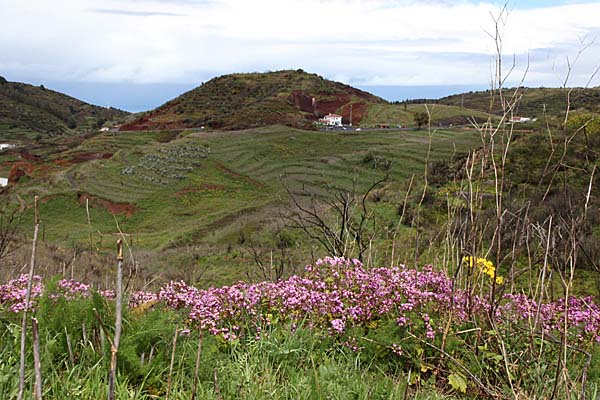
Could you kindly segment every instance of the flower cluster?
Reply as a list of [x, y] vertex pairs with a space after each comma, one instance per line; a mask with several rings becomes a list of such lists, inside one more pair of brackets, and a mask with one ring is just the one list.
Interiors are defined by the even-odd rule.
[[[189, 286], [182, 282], [172, 282], [162, 289], [158, 297], [173, 308], [189, 310], [188, 319], [192, 325], [230, 340], [238, 338], [242, 332], [241, 325], [257, 334], [264, 327], [276, 322], [287, 321], [293, 326], [303, 323], [310, 327], [321, 328], [335, 335], [344, 333], [351, 325], [371, 326], [381, 320], [394, 320], [401, 327], [422, 326], [424, 336], [432, 341], [442, 329], [442, 324], [451, 312], [454, 323], [461, 323], [477, 317], [488, 318], [491, 306], [486, 298], [469, 296], [467, 292], [454, 288], [450, 277], [429, 267], [419, 270], [400, 267], [366, 269], [356, 260], [326, 258], [306, 268], [304, 276], [293, 276], [287, 280], [274, 283], [266, 282], [251, 284], [240, 282], [231, 286], [201, 290]], [[528, 322], [537, 316], [541, 331], [563, 333], [566, 317], [568, 332], [573, 338], [600, 341], [600, 311], [591, 298], [571, 298], [567, 307], [563, 300], [539, 305], [524, 295], [506, 295], [494, 314], [499, 321]]]
[[[264, 282], [252, 285], [240, 282], [232, 286], [199, 290], [180, 282], [172, 282], [160, 290], [159, 298], [172, 307], [189, 309], [189, 320], [200, 328], [229, 339], [238, 337], [238, 326], [243, 325], [256, 330], [275, 321], [289, 321], [295, 324], [302, 322], [311, 327], [321, 327], [334, 334], [342, 334], [349, 325], [369, 325], [380, 319], [394, 318], [400, 326], [409, 325], [415, 318], [423, 322], [428, 338], [433, 339], [440, 328], [432, 316], [438, 316], [442, 313], [452, 311], [456, 320], [466, 321], [468, 301], [465, 293], [454, 291], [451, 279], [444, 274], [427, 267], [421, 271], [404, 268], [388, 268], [364, 269], [360, 261], [338, 258], [325, 258], [306, 268], [304, 276], [293, 276], [287, 280], [274, 283]], [[490, 309], [485, 301], [476, 296], [470, 302], [471, 309], [482, 312]]]
[[57, 286], [59, 293], [51, 295], [53, 298], [62, 297], [66, 298], [68, 300], [76, 299], [81, 297], [86, 298], [90, 296], [90, 285], [86, 284], [73, 280], [69, 279], [70, 280], [65, 279], [58, 281]]
[[504, 283], [504, 278], [496, 274], [496, 269], [491, 261], [486, 259], [472, 256], [463, 256], [463, 262], [467, 264], [471, 268], [475, 268], [485, 275], [487, 275], [492, 281], [496, 275], [496, 284], [500, 285]]
[[[4, 307], [11, 312], [19, 312], [25, 309], [26, 305], [26, 299], [27, 287], [29, 276], [28, 274], [21, 274], [18, 278], [10, 280], [5, 284], [0, 286], [0, 306]], [[43, 287], [40, 276], [34, 275], [32, 279], [32, 286], [30, 300], [30, 307], [35, 306], [35, 300], [43, 294]]]
[[155, 292], [141, 291], [136, 291], [131, 294], [129, 301], [129, 307], [132, 308], [140, 307], [140, 306], [151, 303], [154, 303], [158, 301], [158, 296]]
[[509, 323], [516, 320], [526, 321], [532, 326], [544, 332], [563, 332], [566, 323], [569, 332], [578, 340], [585, 340], [586, 337], [600, 343], [600, 308], [594, 301], [592, 297], [569, 297], [567, 302], [563, 297], [551, 303], [538, 303], [522, 294], [516, 295], [508, 294], [503, 297], [504, 304], [496, 310], [496, 317]]

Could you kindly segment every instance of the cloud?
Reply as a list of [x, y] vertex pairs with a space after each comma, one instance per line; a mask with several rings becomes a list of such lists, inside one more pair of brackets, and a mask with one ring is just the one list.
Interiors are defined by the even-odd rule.
[[101, 14], [125, 15], [128, 16], [143, 16], [141, 17], [150, 16], [170, 16], [179, 17], [184, 16], [184, 14], [180, 14], [165, 12], [143, 11], [120, 10], [118, 9], [91, 9], [88, 11]]
[[[386, 85], [465, 84], [489, 82], [495, 45], [485, 32], [493, 29], [490, 13], [498, 13], [499, 6], [490, 2], [446, 1], [358, 0], [255, 0], [251, 2], [243, 0], [133, 0], [64, 0], [59, 3], [36, 0], [24, 2], [0, 0], [3, 16], [3, 33], [0, 37], [0, 72], [8, 77], [63, 80], [151, 83], [162, 82], [180, 83], [201, 82], [213, 76], [232, 72], [263, 71], [287, 68], [300, 68], [349, 83]], [[555, 86], [568, 69], [566, 59], [573, 61], [584, 37], [590, 42], [600, 31], [600, 2], [584, 4], [570, 4], [545, 7], [516, 8], [511, 11], [503, 31], [503, 51], [508, 65], [516, 60], [515, 78], [524, 73], [529, 65], [528, 76], [533, 81]], [[594, 43], [577, 61], [571, 75], [573, 84], [584, 84], [600, 61], [598, 44]]]

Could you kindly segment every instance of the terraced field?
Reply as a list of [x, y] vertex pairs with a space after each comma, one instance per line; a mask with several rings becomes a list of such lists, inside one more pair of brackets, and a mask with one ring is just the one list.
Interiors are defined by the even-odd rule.
[[[250, 225], [254, 231], [267, 226], [289, 200], [283, 184], [296, 194], [311, 193], [321, 197], [331, 196], [331, 190], [350, 187], [356, 176], [358, 190], [365, 190], [372, 182], [388, 173], [392, 181], [401, 181], [422, 173], [428, 146], [428, 133], [420, 131], [314, 132], [277, 126], [252, 130], [229, 132], [183, 132], [171, 135], [165, 143], [165, 132], [134, 132], [100, 135], [60, 154], [62, 160], [76, 160], [49, 178], [54, 182], [51, 190], [42, 190], [43, 183], [32, 179], [12, 189], [30, 197], [37, 193], [43, 194], [42, 214], [48, 239], [60, 241], [87, 241], [91, 231], [98, 247], [104, 246], [110, 236], [115, 234], [117, 221], [123, 231], [134, 234], [140, 246], [147, 248], [162, 248], [198, 242], [222, 244], [235, 239]], [[434, 132], [431, 159], [448, 159], [455, 152], [464, 152], [478, 145], [478, 138], [475, 133], [445, 130]], [[90, 206], [90, 225], [87, 220], [86, 202]]]

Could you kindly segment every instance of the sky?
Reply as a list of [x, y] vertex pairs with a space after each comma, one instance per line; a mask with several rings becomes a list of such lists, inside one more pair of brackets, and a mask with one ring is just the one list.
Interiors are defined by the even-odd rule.
[[[96, 104], [138, 111], [150, 109], [216, 76], [236, 72], [261, 72], [298, 68], [371, 91], [390, 100], [437, 97], [466, 90], [477, 90], [489, 87], [494, 65], [495, 42], [489, 35], [494, 33], [494, 18], [505, 3], [492, 1], [404, 0], [98, 0], [0, 0], [3, 25], [0, 34], [0, 75], [9, 80], [44, 85]], [[500, 22], [504, 71], [508, 73], [507, 84], [556, 87], [566, 83], [570, 86], [600, 86], [600, 78], [593, 73], [600, 64], [600, 1], [511, 0]]]

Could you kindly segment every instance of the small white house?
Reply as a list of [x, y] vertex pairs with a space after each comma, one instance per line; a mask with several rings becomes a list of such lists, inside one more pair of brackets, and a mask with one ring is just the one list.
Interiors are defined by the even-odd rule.
[[6, 178], [0, 177], [0, 187], [4, 187], [8, 185], [8, 179]]
[[532, 118], [528, 117], [512, 116], [508, 122], [509, 123], [522, 123], [531, 122], [533, 121]]
[[324, 124], [330, 126], [342, 126], [342, 116], [337, 114], [333, 114], [329, 113], [329, 114], [325, 116], [321, 119], [319, 121]]

